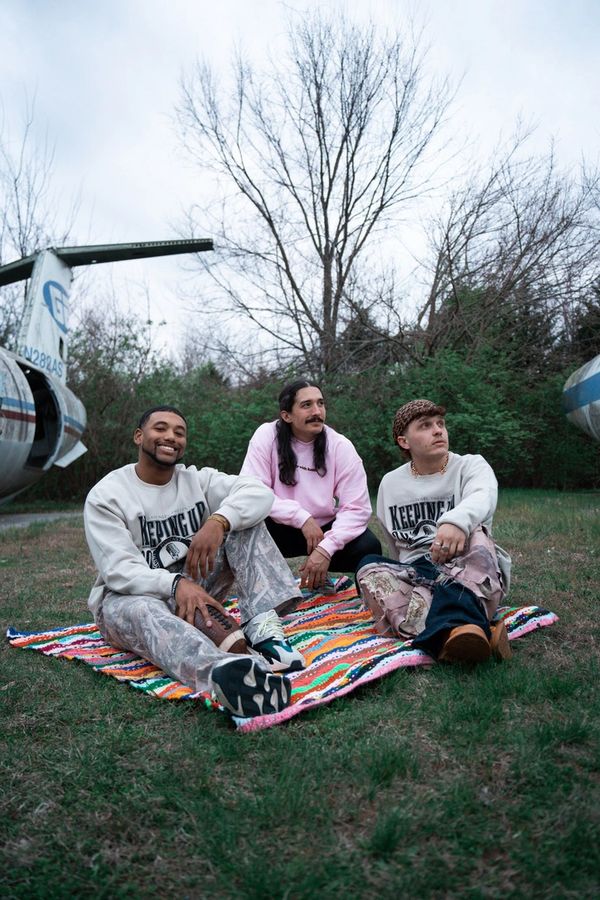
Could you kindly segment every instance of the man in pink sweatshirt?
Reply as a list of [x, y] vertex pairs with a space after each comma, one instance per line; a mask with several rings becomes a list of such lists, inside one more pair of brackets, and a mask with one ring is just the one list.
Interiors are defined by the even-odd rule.
[[256, 475], [275, 492], [275, 501], [265, 524], [284, 557], [307, 556], [300, 569], [301, 586], [316, 589], [326, 586], [328, 572], [354, 571], [364, 555], [381, 553], [381, 543], [367, 527], [372, 511], [363, 464], [353, 445], [347, 438], [325, 425], [326, 411], [321, 388], [306, 380], [299, 380], [285, 386], [279, 396], [280, 418], [260, 426], [251, 439], [240, 475]]

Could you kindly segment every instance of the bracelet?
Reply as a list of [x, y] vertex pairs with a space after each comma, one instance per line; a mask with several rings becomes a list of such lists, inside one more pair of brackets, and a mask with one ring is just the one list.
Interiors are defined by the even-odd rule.
[[171, 588], [170, 599], [175, 601], [177, 587], [180, 580], [185, 576], [181, 574], [176, 574], [173, 580]]
[[213, 513], [207, 518], [207, 522], [211, 520], [217, 521], [223, 528], [224, 532], [227, 533], [230, 529], [230, 524], [226, 517], [217, 513]]
[[318, 546], [314, 548], [314, 549], [324, 556], [328, 561], [331, 561], [331, 557], [326, 550], [325, 550], [319, 546]]

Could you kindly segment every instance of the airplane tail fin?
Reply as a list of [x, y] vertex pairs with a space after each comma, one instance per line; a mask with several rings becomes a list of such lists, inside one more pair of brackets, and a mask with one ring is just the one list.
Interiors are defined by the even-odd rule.
[[0, 287], [27, 278], [31, 279], [26, 299], [23, 319], [19, 334], [17, 351], [19, 355], [65, 384], [68, 343], [68, 306], [73, 266], [201, 252], [213, 249], [213, 240], [204, 238], [57, 248], [49, 248], [0, 267]]
[[50, 250], [39, 253], [34, 263], [26, 300], [24, 314], [18, 338], [18, 354], [56, 378], [64, 384], [66, 380], [66, 369], [68, 350], [68, 307], [72, 276], [71, 268]]

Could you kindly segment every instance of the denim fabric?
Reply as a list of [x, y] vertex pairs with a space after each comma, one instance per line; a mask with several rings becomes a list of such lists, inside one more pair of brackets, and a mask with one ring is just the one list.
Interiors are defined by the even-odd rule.
[[[434, 583], [432, 590], [432, 602], [426, 621], [424, 630], [413, 641], [413, 646], [423, 650], [434, 657], [438, 655], [449, 630], [460, 625], [469, 624], [479, 625], [490, 639], [491, 633], [483, 602], [468, 588], [456, 580], [445, 579]], [[439, 568], [426, 557], [420, 557], [413, 565], [420, 576], [434, 580], [440, 573]]]
[[[456, 578], [448, 574], [447, 567], [436, 566], [428, 556], [422, 556], [408, 564], [403, 564], [389, 558], [371, 555], [362, 559], [357, 574], [357, 582], [369, 606], [374, 613], [378, 630], [386, 635], [392, 633], [404, 638], [413, 637], [413, 647], [421, 649], [434, 657], [438, 655], [449, 630], [462, 624], [475, 624], [482, 628], [489, 639], [491, 633], [484, 601]], [[392, 575], [393, 584], [391, 593], [386, 597], [381, 596], [381, 575], [385, 572]], [[411, 623], [418, 622], [423, 625], [423, 604], [431, 603], [425, 618], [423, 630], [416, 634], [410, 631]], [[399, 608], [399, 618], [408, 617], [408, 623], [403, 620], [398, 624], [394, 618], [394, 608]], [[420, 602], [420, 615], [414, 615], [415, 599]], [[392, 601], [396, 598], [400, 599], [404, 598], [404, 607]], [[393, 577], [394, 569], [398, 573]]]

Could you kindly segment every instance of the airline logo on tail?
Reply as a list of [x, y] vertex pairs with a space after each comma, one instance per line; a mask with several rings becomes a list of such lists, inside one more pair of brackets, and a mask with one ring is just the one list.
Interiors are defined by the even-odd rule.
[[68, 314], [68, 294], [63, 285], [56, 281], [49, 280], [43, 286], [43, 297], [50, 314], [61, 331], [66, 335], [68, 331], [66, 323]]

